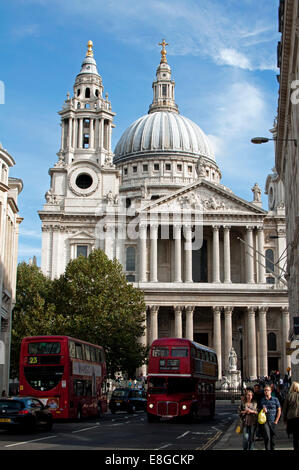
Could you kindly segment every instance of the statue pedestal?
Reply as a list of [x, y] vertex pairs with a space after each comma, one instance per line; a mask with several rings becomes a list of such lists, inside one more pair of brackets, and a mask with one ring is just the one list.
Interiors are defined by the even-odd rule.
[[231, 370], [227, 372], [227, 381], [228, 379], [230, 389], [239, 389], [241, 385], [241, 372], [238, 370]]

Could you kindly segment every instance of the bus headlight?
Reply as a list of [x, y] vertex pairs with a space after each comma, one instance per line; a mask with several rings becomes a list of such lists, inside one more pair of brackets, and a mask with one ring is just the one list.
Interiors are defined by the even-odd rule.
[[182, 410], [186, 410], [187, 409], [187, 405], [182, 405]]
[[152, 409], [154, 408], [154, 404], [150, 403], [152, 404], [149, 404], [149, 408]]

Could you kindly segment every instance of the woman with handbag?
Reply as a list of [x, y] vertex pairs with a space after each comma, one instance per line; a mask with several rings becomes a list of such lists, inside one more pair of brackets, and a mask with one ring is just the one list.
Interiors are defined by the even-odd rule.
[[286, 425], [287, 429], [287, 435], [293, 434], [293, 446], [294, 450], [299, 450], [299, 382], [293, 382], [290, 388], [288, 395], [284, 401], [283, 410], [283, 420]]
[[254, 446], [254, 441], [256, 428], [258, 411], [257, 410], [257, 403], [253, 399], [253, 390], [245, 390], [245, 399], [241, 404], [239, 410], [239, 414], [242, 421], [243, 427], [243, 450], [253, 450]]

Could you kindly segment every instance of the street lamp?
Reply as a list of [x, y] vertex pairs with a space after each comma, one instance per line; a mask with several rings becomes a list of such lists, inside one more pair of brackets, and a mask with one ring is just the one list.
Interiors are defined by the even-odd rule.
[[279, 139], [275, 138], [259, 137], [255, 137], [251, 139], [251, 142], [254, 144], [261, 144], [269, 142], [270, 140], [275, 141], [293, 141], [296, 147], [297, 147], [297, 140], [295, 139]]

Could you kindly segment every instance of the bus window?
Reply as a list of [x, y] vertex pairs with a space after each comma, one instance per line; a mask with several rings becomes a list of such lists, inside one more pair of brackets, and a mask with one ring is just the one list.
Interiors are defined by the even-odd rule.
[[28, 353], [31, 354], [59, 354], [61, 351], [61, 346], [59, 342], [33, 342], [28, 344]]
[[184, 393], [193, 392], [195, 391], [195, 383], [194, 379], [190, 378], [186, 378], [180, 377], [182, 378], [174, 377], [169, 377], [168, 379], [168, 383], [167, 390], [168, 394]]
[[70, 357], [75, 358], [76, 356], [76, 352], [75, 343], [73, 341], [69, 341], [69, 353]]
[[89, 345], [85, 345], [85, 358], [88, 362], [89, 361], [91, 360], [90, 353], [90, 349]]
[[82, 346], [80, 343], [75, 343], [76, 351], [76, 358], [79, 359], [83, 359], [83, 355]]
[[174, 357], [188, 357], [188, 349], [186, 348], [172, 348], [171, 352], [171, 356]]
[[96, 351], [94, 347], [90, 347], [90, 357], [91, 361], [96, 362]]
[[153, 394], [166, 393], [166, 380], [165, 378], [155, 377], [151, 377], [148, 384], [148, 393], [149, 393]]
[[81, 380], [74, 380], [74, 392], [75, 396], [84, 396], [84, 382]]
[[169, 355], [169, 349], [167, 348], [158, 347], [154, 347], [152, 352], [152, 356], [155, 357], [168, 357]]

